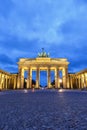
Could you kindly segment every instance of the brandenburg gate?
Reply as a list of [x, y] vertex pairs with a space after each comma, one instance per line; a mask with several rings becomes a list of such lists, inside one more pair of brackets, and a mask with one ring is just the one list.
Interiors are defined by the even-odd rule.
[[60, 88], [60, 79], [59, 74], [61, 70], [62, 74], [62, 80], [63, 88], [68, 88], [68, 80], [67, 82], [68, 76], [68, 67], [69, 61], [68, 63], [67, 59], [63, 58], [50, 58], [49, 54], [47, 54], [43, 49], [41, 53], [38, 53], [38, 57], [32, 59], [30, 58], [23, 58], [19, 59], [18, 66], [19, 70], [18, 75], [18, 87], [16, 88], [24, 88], [24, 72], [26, 71], [28, 72], [27, 81], [27, 89], [30, 88], [32, 88], [32, 71], [36, 71], [36, 83], [35, 88], [40, 88], [40, 71], [45, 71], [43, 70], [47, 71], [47, 88], [51, 88], [52, 87], [51, 84], [51, 71], [54, 71], [55, 73], [55, 88]]
[[[67, 59], [65, 58], [51, 58], [42, 48], [42, 52], [37, 54], [39, 55], [35, 58], [20, 58], [17, 64], [18, 64], [18, 69], [19, 69], [18, 73], [10, 73], [0, 69], [0, 90], [15, 89], [23, 89], [25, 88], [29, 89], [34, 88], [39, 89], [41, 85], [40, 82], [40, 71], [46, 71], [47, 73], [47, 88], [62, 88], [60, 87], [67, 89], [82, 89], [86, 88], [87, 90], [87, 69], [85, 69], [79, 72], [75, 73], [68, 73], [68, 67], [69, 63]], [[34, 83], [33, 82], [33, 71], [37, 72], [36, 73], [36, 79]], [[54, 72], [54, 82], [51, 81], [52, 71]], [[25, 73], [27, 70], [27, 77], [25, 77]], [[26, 87], [25, 86], [26, 83]]]

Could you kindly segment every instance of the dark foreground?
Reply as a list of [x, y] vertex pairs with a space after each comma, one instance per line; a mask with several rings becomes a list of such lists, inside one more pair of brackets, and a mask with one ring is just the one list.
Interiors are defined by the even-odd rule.
[[34, 92], [30, 91], [27, 92], [23, 90], [19, 91], [14, 91], [0, 92], [0, 130], [87, 130], [87, 92], [81, 91], [70, 91], [58, 92], [58, 90], [39, 90]]

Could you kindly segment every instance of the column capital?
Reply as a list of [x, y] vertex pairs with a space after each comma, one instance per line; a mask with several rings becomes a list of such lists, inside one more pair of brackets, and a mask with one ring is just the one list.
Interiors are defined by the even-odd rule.
[[59, 69], [60, 67], [59, 66], [55, 66], [55, 69]]
[[36, 67], [36, 70], [40, 70], [40, 67]]
[[22, 66], [18, 66], [18, 69], [21, 70], [22, 68]]

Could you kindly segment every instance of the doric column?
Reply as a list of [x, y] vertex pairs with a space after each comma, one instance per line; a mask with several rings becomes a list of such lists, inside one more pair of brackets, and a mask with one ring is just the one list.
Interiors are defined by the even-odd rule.
[[10, 75], [8, 78], [8, 90], [10, 87]]
[[82, 78], [80, 74], [80, 90], [82, 87]]
[[21, 68], [19, 66], [19, 68], [18, 72], [19, 70], [18, 75], [18, 80], [17, 87], [18, 89], [21, 88]]
[[2, 88], [2, 74], [0, 72], [0, 91]]
[[15, 77], [13, 77], [12, 80], [12, 86], [14, 90], [14, 85]]
[[86, 89], [86, 75], [84, 73], [84, 86]]
[[7, 79], [7, 75], [6, 78], [6, 89], [8, 89], [7, 86], [8, 88]]
[[79, 90], [81, 88], [81, 84], [80, 75], [78, 79], [79, 81], [78, 80], [79, 83]]
[[57, 78], [58, 80], [57, 69], [56, 67], [54, 73], [55, 71], [55, 88], [59, 87], [58, 86], [58, 82]]
[[67, 88], [67, 77], [68, 73], [67, 68], [66, 66], [64, 69], [63, 67], [63, 88]]
[[75, 78], [76, 84], [76, 88], [78, 88], [77, 76]]
[[36, 88], [39, 88], [39, 77], [40, 71], [39, 73], [39, 68], [37, 66], [36, 75]]
[[60, 88], [59, 77], [59, 68], [56, 67], [55, 70], [55, 88]]
[[4, 86], [5, 82], [5, 77], [3, 73], [2, 78], [2, 86], [3, 90], [4, 88], [5, 84]]
[[10, 75], [10, 87], [9, 88], [13, 87], [12, 86], [12, 77]]
[[17, 89], [17, 74], [15, 77], [15, 89]]
[[69, 87], [71, 90], [71, 76], [69, 74]]
[[73, 88], [73, 79], [74, 78], [70, 77], [70, 86], [72, 90]]
[[49, 85], [47, 85], [49, 89], [51, 87], [50, 78], [50, 67], [48, 67], [47, 72], [47, 83]]
[[5, 80], [5, 74], [2, 75], [4, 75], [3, 78], [3, 89], [5, 89], [6, 88], [5, 83], [6, 83]]
[[28, 89], [32, 88], [32, 69], [30, 68], [28, 68], [28, 72], [27, 83], [27, 88], [30, 88]]
[[12, 81], [12, 76], [10, 76], [10, 88], [14, 87], [13, 86]]
[[20, 68], [19, 68], [18, 81], [18, 88], [24, 88], [24, 69]]
[[68, 75], [68, 88], [71, 89], [70, 79], [70, 75]]
[[75, 77], [73, 75], [72, 81], [73, 89], [75, 84], [75, 78], [74, 80]]
[[84, 88], [84, 74], [82, 74], [82, 88]]
[[71, 76], [70, 81], [71, 85], [71, 89], [73, 89], [73, 78]]
[[58, 88], [60, 88], [60, 80], [59, 82], [60, 78], [59, 73], [59, 68], [57, 68], [57, 78]]
[[14, 89], [16, 89], [16, 75], [14, 78]]
[[29, 84], [30, 82], [30, 88], [32, 88], [32, 69], [30, 69], [30, 76], [29, 81], [30, 79]]
[[87, 89], [87, 73], [85, 73], [85, 75], [86, 87]]
[[80, 75], [81, 81], [81, 90], [83, 87], [83, 79], [82, 75]]
[[28, 68], [28, 72], [27, 81], [27, 89], [31, 88], [30, 87], [30, 82], [29, 84], [30, 78], [29, 80], [30, 76], [30, 68]]
[[21, 69], [21, 87], [23, 90], [24, 86], [24, 69]]

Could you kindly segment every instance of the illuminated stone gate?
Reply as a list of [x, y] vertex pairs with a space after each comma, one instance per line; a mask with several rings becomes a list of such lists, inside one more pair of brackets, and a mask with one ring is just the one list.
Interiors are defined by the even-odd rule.
[[[42, 52], [38, 54], [38, 57], [34, 58], [23, 58], [19, 59], [18, 65], [18, 69], [19, 69], [18, 73], [14, 74], [10, 73], [0, 69], [0, 90], [5, 89], [24, 89], [24, 84], [26, 80], [26, 88], [28, 89], [33, 88], [40, 88], [40, 71], [47, 71], [47, 88], [60, 88], [62, 83], [62, 87], [64, 88], [73, 89], [82, 89], [87, 88], [87, 69], [81, 71], [77, 73], [68, 73], [68, 67], [69, 63], [66, 58], [50, 58], [48, 54], [42, 50]], [[32, 71], [36, 71], [36, 79], [35, 84], [32, 83]], [[55, 75], [54, 79], [54, 83], [56, 84], [52, 85], [51, 78], [51, 71], [54, 71]], [[27, 78], [25, 79], [24, 73], [25, 73], [26, 70], [28, 73]], [[62, 77], [60, 76], [60, 72], [62, 72]]]
[[46, 52], [42, 51], [43, 52], [39, 53], [37, 58], [32, 58], [34, 59], [28, 58], [21, 58], [18, 63], [19, 72], [18, 75], [18, 88], [24, 88], [24, 72], [27, 71], [28, 71], [27, 82], [27, 88], [32, 88], [32, 71], [36, 71], [36, 85], [33, 87], [38, 88], [40, 87], [40, 82], [39, 84], [40, 78], [40, 71], [44, 71], [43, 70], [47, 71], [47, 88], [51, 88], [52, 87], [51, 84], [51, 71], [54, 71], [55, 73], [55, 88], [60, 88], [60, 81], [59, 72], [62, 71], [62, 80], [63, 88], [67, 88], [69, 87], [68, 84], [68, 67], [69, 61], [68, 63], [67, 59], [63, 58], [50, 58], [48, 53], [47, 55]]

